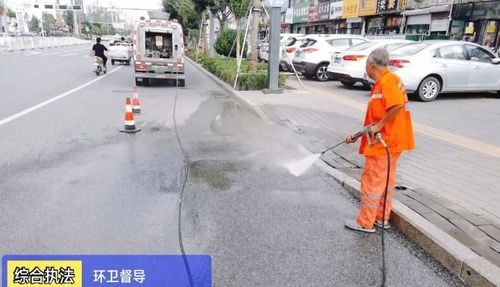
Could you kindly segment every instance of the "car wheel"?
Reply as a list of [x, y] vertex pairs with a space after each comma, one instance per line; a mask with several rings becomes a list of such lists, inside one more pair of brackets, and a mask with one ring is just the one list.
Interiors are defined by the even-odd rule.
[[340, 81], [342, 85], [346, 86], [344, 87], [352, 88], [354, 86], [355, 82]]
[[316, 80], [321, 82], [328, 81], [329, 79], [329, 78], [327, 70], [328, 64], [320, 64], [317, 68], [315, 72], [315, 76]]
[[113, 60], [111, 60], [111, 64], [114, 65], [115, 65], [115, 61]]
[[434, 77], [430, 76], [426, 78], [420, 83], [417, 93], [418, 99], [425, 102], [432, 101], [437, 97], [439, 93], [441, 88], [439, 80]]

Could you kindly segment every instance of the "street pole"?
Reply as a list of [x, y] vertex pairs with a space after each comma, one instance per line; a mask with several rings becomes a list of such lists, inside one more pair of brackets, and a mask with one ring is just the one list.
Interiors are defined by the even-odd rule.
[[268, 75], [268, 89], [263, 91], [265, 93], [282, 93], [283, 91], [279, 89], [279, 64], [280, 38], [280, 25], [281, 7], [274, 5], [270, 9], [270, 35], [269, 52]]

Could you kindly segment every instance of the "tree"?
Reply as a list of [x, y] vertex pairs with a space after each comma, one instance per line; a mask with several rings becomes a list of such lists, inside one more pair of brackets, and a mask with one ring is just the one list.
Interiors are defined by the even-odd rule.
[[7, 13], [6, 14], [9, 19], [16, 18], [16, 14], [12, 9], [8, 8], [7, 11]]
[[193, 0], [195, 3], [195, 11], [202, 15], [202, 19], [201, 21], [202, 25], [201, 29], [202, 33], [203, 45], [203, 54], [207, 55], [208, 53], [208, 49], [207, 28], [208, 26], [206, 22], [207, 22], [207, 15], [206, 10], [207, 12], [207, 6], [208, 2], [205, 0]]
[[32, 16], [31, 20], [29, 22], [29, 27], [30, 31], [37, 33], [39, 33], [41, 32], [40, 21], [36, 16]]
[[220, 32], [221, 32], [225, 29], [226, 23], [229, 18], [231, 15], [231, 10], [229, 7], [229, 1], [227, 0], [211, 0], [208, 8], [213, 15], [217, 18], [220, 24]]
[[240, 45], [240, 41], [241, 31], [242, 20], [247, 14], [247, 12], [253, 0], [227, 0], [229, 1], [230, 9], [237, 21], [237, 31], [236, 44], [237, 60], [241, 62], [240, 53], [241, 49]]
[[257, 51], [257, 45], [259, 24], [260, 13], [258, 9], [260, 9], [260, 0], [253, 0], [253, 6], [257, 9], [253, 9], [252, 13], [251, 26], [251, 35], [250, 39], [251, 43], [251, 49], [250, 53], [248, 70], [249, 72], [253, 72], [257, 71], [258, 56]]
[[178, 19], [180, 24], [182, 25], [184, 31], [189, 35], [189, 31], [195, 29], [199, 29], [200, 19], [201, 21], [201, 15], [195, 10], [195, 6], [193, 0], [162, 0], [163, 7], [165, 12], [170, 13], [170, 19]]
[[74, 16], [72, 11], [64, 11], [63, 16], [63, 18], [65, 23], [69, 28], [71, 32], [74, 32], [74, 20], [73, 16]]
[[94, 35], [98, 35], [98, 36], [102, 35], [102, 31], [100, 25], [96, 24], [93, 24], [91, 28], [91, 33]]
[[42, 24], [45, 30], [49, 33], [53, 33], [55, 29], [56, 25], [56, 21], [55, 17], [51, 14], [46, 12], [43, 12], [42, 17]]

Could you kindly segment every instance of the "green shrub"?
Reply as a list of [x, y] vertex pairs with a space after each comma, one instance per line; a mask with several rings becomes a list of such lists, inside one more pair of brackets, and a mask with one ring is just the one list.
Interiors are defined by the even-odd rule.
[[[204, 68], [221, 79], [223, 81], [233, 86], [236, 75], [237, 65], [236, 59], [223, 57], [207, 57], [202, 60], [202, 64]], [[237, 88], [239, 90], [256, 90], [265, 89], [267, 86], [267, 64], [259, 64], [257, 72], [249, 73], [248, 70], [248, 61], [243, 60], [241, 66], [240, 74], [238, 79]], [[279, 87], [282, 88], [286, 85], [286, 76], [280, 73], [279, 80]]]
[[[220, 55], [225, 56], [236, 57], [236, 45], [233, 47], [233, 42], [234, 44], [237, 34], [236, 30], [229, 29], [225, 29], [218, 36], [214, 45], [215, 51]], [[240, 47], [243, 46], [243, 35], [240, 35]], [[246, 56], [247, 48], [246, 46], [243, 55], [244, 58]], [[229, 55], [229, 54], [231, 51], [231, 55]]]

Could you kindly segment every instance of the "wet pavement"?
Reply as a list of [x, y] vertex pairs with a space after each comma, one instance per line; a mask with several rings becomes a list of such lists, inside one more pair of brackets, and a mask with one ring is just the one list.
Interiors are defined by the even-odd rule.
[[[175, 136], [172, 117], [174, 98], [178, 95], [177, 118], [180, 137], [189, 158], [189, 177], [184, 194], [182, 216], [184, 246], [188, 254], [207, 254], [212, 255], [214, 286], [379, 286], [381, 255], [379, 233], [371, 235], [356, 233], [343, 228], [344, 219], [356, 216], [357, 204], [333, 179], [313, 167], [300, 177], [292, 176], [283, 166], [302, 157], [292, 134], [287, 129], [261, 121], [197, 70], [188, 64], [186, 89], [158, 84], [139, 88], [143, 114], [136, 117], [136, 125], [143, 130], [133, 135], [119, 133], [123, 124], [124, 98], [132, 95], [133, 80], [131, 67], [122, 67], [104, 78], [46, 106], [0, 126], [2, 137], [0, 144], [0, 206], [1, 254], [179, 254], [177, 206], [183, 178], [184, 161]], [[387, 286], [462, 286], [459, 281], [421, 251], [398, 234], [391, 230], [386, 237], [388, 278]], [[7, 95], [5, 101], [14, 103], [25, 95], [23, 105], [13, 106], [3, 113], [1, 119], [92, 80], [91, 67], [83, 51], [68, 65], [68, 73], [61, 73], [54, 84], [52, 74], [44, 74], [30, 85], [19, 85]], [[37, 57], [33, 69], [40, 69], [54, 61], [47, 56], [45, 60]], [[3, 86], [15, 75], [1, 74]], [[28, 57], [19, 52], [10, 57]]]

